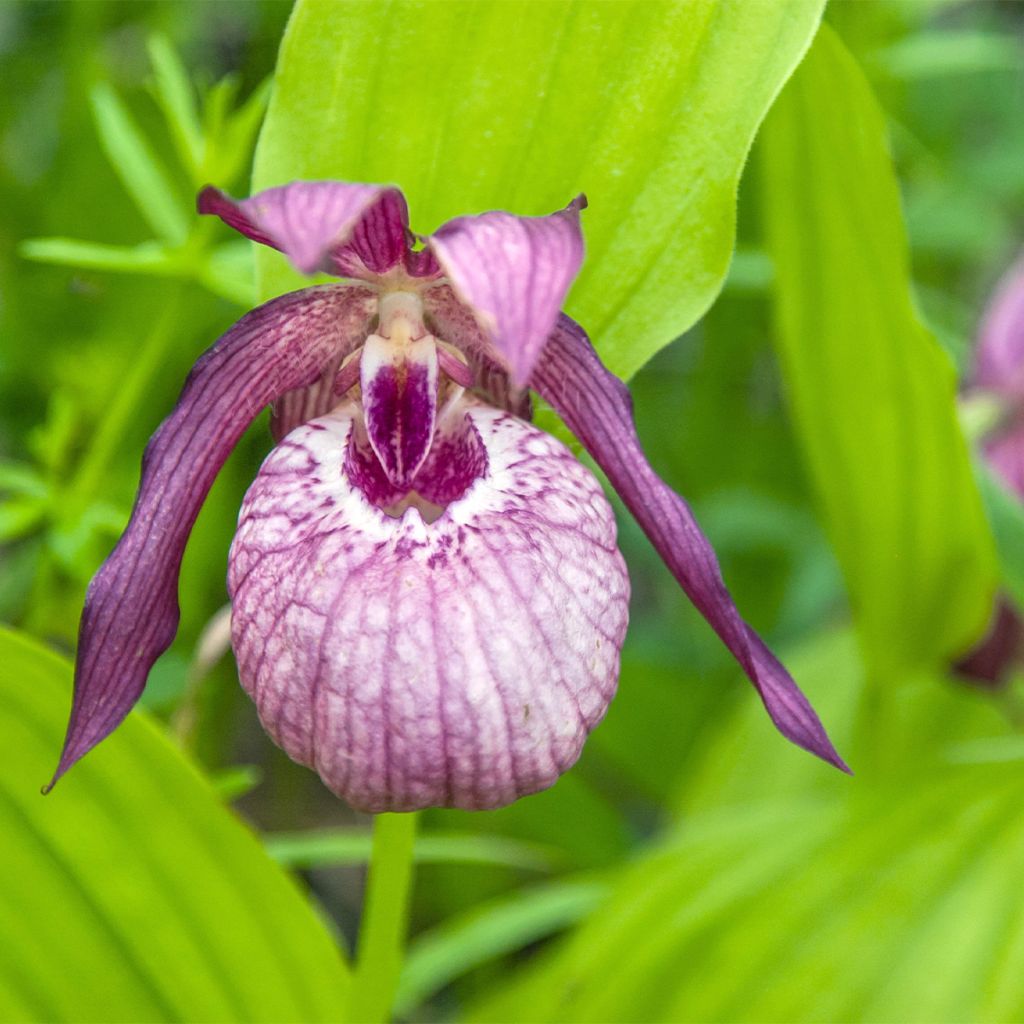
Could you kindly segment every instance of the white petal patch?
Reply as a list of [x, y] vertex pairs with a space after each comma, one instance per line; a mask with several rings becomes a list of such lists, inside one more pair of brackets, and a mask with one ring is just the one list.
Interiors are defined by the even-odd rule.
[[353, 421], [343, 409], [296, 429], [272, 452], [245, 498], [230, 558], [229, 585], [233, 600], [233, 639], [242, 683], [255, 701], [268, 732], [294, 759], [315, 769], [331, 789], [358, 809], [375, 812], [442, 806], [482, 809], [500, 806], [550, 785], [577, 760], [587, 734], [602, 718], [615, 690], [628, 613], [629, 580], [616, 541], [614, 515], [596, 480], [560, 442], [505, 412], [476, 405], [468, 413], [487, 450], [488, 470], [433, 523], [426, 524], [414, 506], [395, 519], [375, 507], [344, 476], [345, 451]]

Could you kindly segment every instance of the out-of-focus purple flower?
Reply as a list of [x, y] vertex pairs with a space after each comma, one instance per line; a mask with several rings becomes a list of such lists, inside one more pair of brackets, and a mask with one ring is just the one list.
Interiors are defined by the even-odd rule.
[[[986, 461], [1007, 488], [1024, 502], [1024, 259], [1023, 255], [1002, 277], [982, 320], [975, 357], [975, 369], [970, 386], [971, 391], [985, 393], [998, 402], [1000, 415], [995, 427], [982, 443], [982, 451]], [[1014, 665], [1019, 664], [1024, 653], [1024, 619], [1007, 597], [999, 596], [987, 634], [979, 644], [956, 664], [956, 669], [961, 675], [987, 685], [998, 685], [1004, 682]]]
[[982, 320], [975, 357], [974, 387], [1001, 396], [1018, 405], [1024, 404], [1024, 255], [1002, 276]]
[[713, 551], [684, 502], [655, 475], [640, 449], [626, 387], [603, 367], [583, 330], [559, 310], [583, 258], [579, 197], [563, 210], [537, 219], [496, 212], [456, 218], [424, 240], [410, 233], [405, 199], [394, 187], [299, 181], [237, 202], [209, 187], [197, 203], [248, 237], [282, 251], [300, 271], [333, 273], [351, 282], [311, 287], [273, 300], [244, 316], [197, 362], [177, 406], [147, 447], [137, 502], [125, 534], [90, 586], [82, 619], [71, 720], [56, 778], [118, 725], [139, 697], [153, 661], [170, 644], [178, 623], [177, 578], [187, 536], [217, 471], [250, 422], [269, 403], [277, 443], [245, 498], [229, 560], [233, 644], [241, 678], [272, 738], [355, 807], [373, 812], [435, 806], [493, 808], [550, 785], [572, 764], [613, 697], [627, 620], [629, 587], [611, 509], [595, 479], [560, 442], [529, 424], [528, 387], [547, 399], [598, 463], [685, 590], [741, 664], [783, 735], [833, 764], [844, 768], [816, 715], [787, 672], [740, 616], [723, 583]]
[[972, 389], [987, 393], [1000, 402], [1003, 414], [997, 427], [985, 441], [984, 450], [988, 462], [1009, 489], [1024, 500], [1024, 255], [1001, 278], [983, 319], [979, 335]]

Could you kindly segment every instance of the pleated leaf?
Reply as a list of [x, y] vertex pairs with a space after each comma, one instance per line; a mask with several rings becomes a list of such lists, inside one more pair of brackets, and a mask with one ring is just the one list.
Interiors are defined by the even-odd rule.
[[[799, 1022], [838, 1020], [922, 1022], [1018, 1020], [1024, 1012], [1024, 907], [1016, 866], [1024, 848], [1024, 824], [1017, 810], [1024, 795], [1024, 761], [982, 763], [1012, 735], [986, 696], [930, 678], [906, 685], [880, 706], [866, 694], [851, 637], [840, 633], [788, 658], [796, 674], [837, 688], [836, 702], [871, 711], [884, 727], [866, 747], [875, 750], [874, 762], [853, 780], [821, 780], [810, 764], [780, 772], [769, 733], [748, 708], [720, 726], [722, 739], [693, 771], [696, 785], [679, 828], [619, 876], [610, 895], [567, 939], [481, 997], [468, 1016], [474, 1021]], [[963, 738], [969, 734], [977, 763], [965, 764]], [[733, 773], [738, 748], [749, 765], [741, 779]]]
[[851, 603], [873, 665], [883, 671], [942, 659], [962, 652], [984, 627], [990, 611], [996, 576], [992, 540], [955, 412], [955, 375], [950, 361], [918, 317], [912, 300], [906, 236], [883, 116], [860, 69], [827, 25], [767, 119], [762, 134], [764, 214], [768, 247], [776, 268], [777, 340], [789, 400], [828, 531], [846, 578]]
[[[298, 0], [282, 47], [271, 106], [258, 146], [254, 178], [256, 190], [298, 178], [329, 178], [398, 184], [409, 198], [413, 228], [427, 234], [449, 217], [499, 208], [533, 216], [559, 209], [582, 190], [591, 200], [584, 221], [588, 258], [570, 298], [567, 311], [585, 325], [614, 372], [627, 376], [699, 318], [721, 287], [734, 245], [736, 185], [756, 128], [813, 35], [823, 5], [816, 0], [776, 4], [708, 0], [602, 3], [457, 0], [445, 3], [337, 3], [330, 0]], [[300, 283], [275, 254], [263, 253], [259, 261], [261, 293], [268, 297]]]
[[39, 786], [48, 778], [61, 745], [70, 695], [71, 667], [65, 660], [11, 631], [0, 629], [0, 744], [4, 752], [4, 770], [0, 777], [0, 950], [0, 1019], [7, 1021], [329, 1021], [343, 1018], [349, 971], [323, 925], [295, 884], [264, 854], [257, 839], [219, 801], [209, 785], [140, 713], [133, 714], [116, 733], [44, 799]]

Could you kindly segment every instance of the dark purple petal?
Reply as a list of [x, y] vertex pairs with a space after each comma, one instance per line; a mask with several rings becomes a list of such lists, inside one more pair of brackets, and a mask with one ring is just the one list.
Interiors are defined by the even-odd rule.
[[322, 272], [367, 279], [385, 273], [405, 260], [410, 238], [407, 207], [402, 193], [392, 187], [327, 181], [297, 182], [265, 190], [245, 200], [235, 200], [209, 185], [198, 194], [197, 205], [199, 213], [214, 214], [247, 237], [282, 251], [301, 273]]
[[445, 507], [464, 496], [474, 482], [487, 472], [489, 462], [486, 448], [474, 421], [476, 401], [463, 398], [455, 407], [448, 410], [439, 423], [434, 435], [429, 454], [416, 476], [412, 486], [417, 494], [428, 502], [440, 507]]
[[[396, 487], [384, 472], [379, 459], [369, 443], [365, 424], [361, 416], [355, 415], [344, 463], [344, 472], [348, 482], [363, 493], [367, 501], [392, 515], [413, 504], [429, 522], [438, 516], [447, 505], [463, 496], [476, 480], [487, 471], [487, 454], [479, 435], [465, 409], [472, 400], [464, 398], [448, 409], [438, 423], [426, 458], [410, 484]], [[346, 415], [337, 410], [336, 415]]]
[[517, 384], [524, 385], [554, 324], [569, 288], [583, 261], [583, 243], [579, 216], [587, 201], [581, 196], [563, 210], [544, 217], [529, 218], [498, 211], [458, 218], [445, 223], [429, 240], [429, 245], [457, 295], [472, 311]]
[[631, 400], [626, 387], [603, 366], [581, 327], [562, 315], [534, 371], [530, 384], [551, 404], [602, 469], [687, 594], [739, 662], [756, 687], [776, 727], [793, 742], [845, 771], [850, 771], [835, 750], [815, 712], [783, 666], [741, 617], [724, 584], [713, 548], [698, 527], [687, 504], [656, 475], [644, 456], [633, 422]]
[[292, 758], [315, 769], [330, 788], [358, 809], [375, 812], [446, 806], [480, 809], [500, 806], [550, 785], [576, 761], [588, 732], [600, 721], [615, 690], [628, 613], [628, 578], [615, 542], [615, 517], [596, 479], [555, 439], [501, 411], [468, 401], [459, 409], [477, 452], [485, 451], [486, 472], [429, 524], [413, 506], [393, 516], [370, 504], [340, 457], [359, 421], [353, 403], [296, 430], [268, 457], [246, 497], [229, 561], [233, 640], [241, 682], [256, 702], [264, 727]]
[[177, 580], [184, 548], [199, 509], [221, 465], [260, 410], [286, 390], [310, 383], [350, 340], [353, 324], [363, 324], [372, 314], [376, 295], [363, 287], [327, 285], [284, 295], [245, 315], [201, 357], [188, 378], [177, 406], [155, 433], [144, 454], [140, 486], [130, 522], [117, 546], [90, 583], [80, 626], [73, 704], [65, 745], [51, 786], [72, 764], [114, 730], [139, 698], [152, 664], [173, 640], [178, 624]]
[[392, 353], [395, 347], [386, 339], [372, 335], [366, 343], [361, 359], [360, 377], [363, 406], [368, 439], [389, 481], [397, 488], [407, 488], [429, 452], [436, 417], [439, 368], [435, 344], [432, 338], [426, 338], [402, 347], [399, 353]]
[[1021, 258], [1002, 278], [989, 305], [982, 324], [976, 357], [975, 386], [1013, 397], [1024, 399], [1024, 258]]

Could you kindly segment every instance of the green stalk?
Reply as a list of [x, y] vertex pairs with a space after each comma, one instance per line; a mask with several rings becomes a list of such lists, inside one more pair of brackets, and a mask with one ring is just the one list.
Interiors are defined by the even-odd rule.
[[134, 357], [103, 418], [98, 425], [91, 444], [85, 453], [68, 489], [68, 498], [85, 506], [102, 490], [104, 479], [115, 454], [123, 443], [124, 433], [144, 403], [151, 385], [164, 363], [171, 344], [180, 330], [181, 301], [184, 289], [178, 285], [172, 289], [163, 309], [141, 349]]
[[375, 816], [373, 831], [373, 844], [361, 923], [348, 1019], [363, 1024], [385, 1024], [390, 1017], [404, 956], [410, 891], [413, 872], [413, 852], [417, 815], [412, 813], [390, 813]]
[[[109, 468], [124, 439], [124, 433], [145, 402], [152, 382], [159, 372], [177, 332], [184, 289], [181, 285], [172, 287], [162, 309], [139, 351], [134, 356], [93, 434], [91, 442], [61, 493], [60, 523], [74, 522], [100, 494], [105, 493]], [[63, 623], [65, 616], [55, 611], [54, 593], [80, 607], [81, 594], [71, 590], [61, 581], [54, 553], [44, 545], [40, 558], [25, 620], [26, 629], [53, 632], [57, 621]], [[67, 623], [66, 639], [72, 642], [74, 635], [71, 625], [77, 617], [76, 613]], [[64, 632], [63, 624], [58, 629]]]

